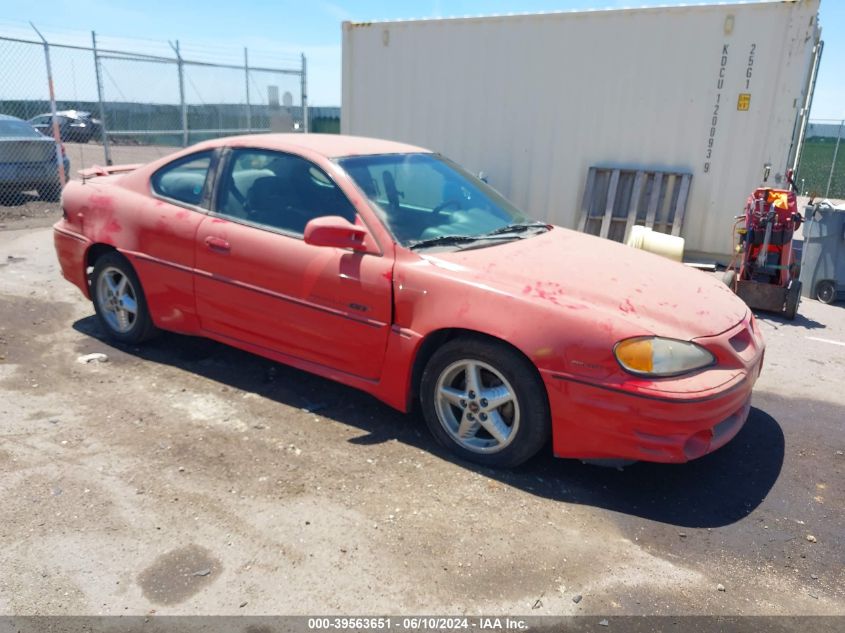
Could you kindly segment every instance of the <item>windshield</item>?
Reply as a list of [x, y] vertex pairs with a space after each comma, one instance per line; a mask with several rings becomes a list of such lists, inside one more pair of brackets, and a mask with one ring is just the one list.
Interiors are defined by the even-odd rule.
[[42, 138], [43, 136], [34, 129], [27, 123], [22, 121], [6, 120], [0, 120], [0, 137], [9, 138], [18, 138], [35, 137]]
[[[337, 162], [345, 169], [378, 210], [388, 228], [399, 243], [405, 246], [413, 246], [421, 244], [444, 245], [494, 233], [497, 239], [490, 238], [490, 243], [500, 242], [507, 237], [503, 234], [511, 226], [537, 224], [482, 181], [472, 176], [451, 161], [433, 154], [390, 154], [350, 157], [341, 159]], [[512, 239], [525, 236], [515, 234]]]

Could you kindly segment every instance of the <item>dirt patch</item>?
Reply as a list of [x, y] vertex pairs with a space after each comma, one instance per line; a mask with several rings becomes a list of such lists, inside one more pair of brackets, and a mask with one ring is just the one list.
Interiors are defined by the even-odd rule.
[[55, 380], [57, 373], [67, 373], [59, 369], [55, 355], [55, 336], [59, 333], [66, 333], [67, 323], [72, 320], [74, 309], [72, 304], [60, 301], [52, 302], [17, 296], [4, 296], [0, 304], [0, 363], [15, 371], [0, 373], [0, 380], [12, 388], [25, 389], [45, 388], [51, 380]]
[[206, 548], [194, 544], [171, 550], [161, 555], [138, 576], [138, 582], [146, 598], [155, 604], [172, 605], [182, 602], [195, 594], [218, 577], [221, 571], [221, 563]]

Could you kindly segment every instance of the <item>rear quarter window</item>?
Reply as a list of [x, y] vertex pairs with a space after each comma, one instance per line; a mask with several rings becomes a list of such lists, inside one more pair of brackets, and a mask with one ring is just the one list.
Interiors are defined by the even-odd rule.
[[203, 199], [203, 194], [211, 163], [212, 151], [204, 151], [181, 158], [157, 170], [151, 180], [152, 190], [158, 195], [179, 202], [195, 206], [199, 206]]

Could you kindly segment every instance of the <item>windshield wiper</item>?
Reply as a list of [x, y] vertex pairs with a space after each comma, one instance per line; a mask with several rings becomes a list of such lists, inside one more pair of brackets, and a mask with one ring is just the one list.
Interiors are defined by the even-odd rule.
[[484, 235], [443, 235], [431, 238], [413, 241], [406, 246], [413, 250], [419, 248], [423, 248], [433, 246], [444, 246], [460, 244], [469, 244], [481, 241], [497, 240], [504, 239], [512, 239], [512, 236], [506, 235], [482, 234]]
[[[413, 249], [423, 247], [462, 244], [470, 244], [475, 242], [493, 240], [509, 240], [520, 234], [532, 229], [542, 228], [547, 230], [549, 226], [545, 223], [536, 221], [528, 223], [515, 223], [506, 225], [489, 232], [477, 235], [443, 235], [427, 239], [413, 241], [408, 244], [408, 248]], [[516, 239], [522, 239], [520, 236]]]
[[529, 223], [515, 223], [506, 225], [484, 234], [486, 236], [490, 236], [501, 235], [511, 233], [522, 233], [531, 229], [538, 228], [548, 228], [548, 224], [541, 222], [533, 222]]

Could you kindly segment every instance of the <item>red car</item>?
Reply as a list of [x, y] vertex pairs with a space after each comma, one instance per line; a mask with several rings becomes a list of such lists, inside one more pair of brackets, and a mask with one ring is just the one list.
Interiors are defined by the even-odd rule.
[[484, 465], [510, 467], [529, 459], [550, 440], [557, 457], [684, 462], [718, 449], [737, 433], [748, 417], [752, 387], [761, 369], [764, 344], [751, 312], [724, 284], [699, 271], [616, 243], [532, 220], [483, 182], [440, 155], [412, 146], [380, 140], [331, 135], [247, 135], [203, 142], [145, 166], [93, 168], [63, 190], [64, 217], [55, 225], [55, 244], [63, 275], [92, 300], [103, 329], [115, 340], [134, 345], [163, 330], [208, 337], [365, 391], [404, 412], [418, 400], [433, 436], [461, 457]]

